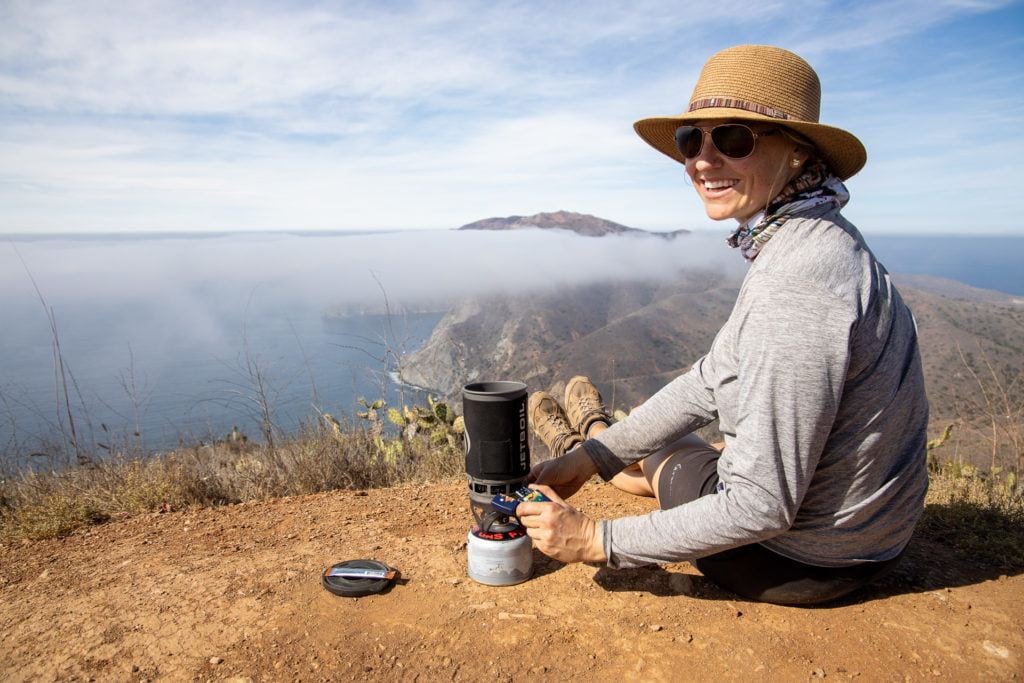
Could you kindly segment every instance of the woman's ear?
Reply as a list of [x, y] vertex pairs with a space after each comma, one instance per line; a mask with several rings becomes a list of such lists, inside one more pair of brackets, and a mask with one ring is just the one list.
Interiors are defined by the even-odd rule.
[[793, 168], [798, 168], [810, 158], [810, 154], [806, 150], [799, 146], [795, 146], [790, 157], [790, 166]]

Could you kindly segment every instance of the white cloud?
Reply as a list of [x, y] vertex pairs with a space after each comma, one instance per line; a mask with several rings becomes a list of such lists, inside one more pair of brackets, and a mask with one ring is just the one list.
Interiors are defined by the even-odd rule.
[[[677, 168], [638, 141], [629, 127], [635, 118], [681, 111], [704, 57], [733, 42], [774, 42], [805, 51], [826, 79], [825, 112], [833, 122], [887, 143], [903, 133], [898, 124], [882, 131], [887, 117], [909, 114], [887, 91], [889, 107], [877, 107], [878, 87], [895, 90], [890, 48], [932, 26], [1002, 6], [996, 3], [863, 3], [852, 9], [817, 1], [751, 4], [737, 1], [713, 3], [418, 3], [396, 7], [371, 4], [334, 5], [8, 2], [0, 10], [0, 231], [447, 227], [483, 216], [563, 208], [600, 214], [641, 227], [708, 226]], [[998, 86], [1006, 71], [993, 60], [969, 79], [982, 100], [992, 103], [992, 92], [1004, 92], [1003, 119], [1019, 117], [1021, 97]], [[875, 146], [869, 173], [886, 168]], [[855, 58], [857, 79], [838, 78]], [[954, 103], [950, 118], [965, 107]]]

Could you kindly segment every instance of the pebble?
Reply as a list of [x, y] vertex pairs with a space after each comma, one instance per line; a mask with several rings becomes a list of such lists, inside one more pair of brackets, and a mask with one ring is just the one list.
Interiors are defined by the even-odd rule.
[[1010, 655], [1008, 648], [996, 644], [985, 639], [982, 644], [983, 649], [989, 654], [1004, 659], [1008, 659]]
[[813, 676], [820, 678], [825, 678], [826, 674], [824, 670], [820, 668], [816, 668], [811, 672]]
[[454, 578], [449, 578], [447, 581], [450, 585], [455, 586], [460, 584], [461, 582], [459, 578], [452, 577]]
[[208, 660], [211, 665], [218, 665], [222, 663], [224, 661], [223, 658], [217, 656], [213, 656]]
[[651, 624], [648, 628], [653, 632], [658, 632], [662, 630], [664, 628], [659, 624]]
[[489, 601], [476, 604], [469, 605], [470, 609], [477, 610], [483, 610], [492, 609], [496, 607], [496, 603], [494, 602]]

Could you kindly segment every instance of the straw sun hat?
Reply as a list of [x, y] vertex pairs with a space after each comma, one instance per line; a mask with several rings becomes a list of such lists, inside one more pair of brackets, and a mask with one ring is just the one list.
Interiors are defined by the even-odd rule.
[[634, 124], [635, 131], [648, 143], [676, 161], [685, 162], [675, 143], [675, 131], [681, 125], [702, 120], [717, 119], [776, 122], [801, 134], [813, 142], [819, 153], [838, 176], [844, 180], [858, 172], [866, 163], [866, 152], [862, 143], [848, 131], [818, 123], [820, 108], [820, 82], [813, 68], [799, 56], [778, 47], [751, 45], [742, 45], [724, 50], [713, 55], [704, 66], [686, 110], [681, 115], [642, 119]]

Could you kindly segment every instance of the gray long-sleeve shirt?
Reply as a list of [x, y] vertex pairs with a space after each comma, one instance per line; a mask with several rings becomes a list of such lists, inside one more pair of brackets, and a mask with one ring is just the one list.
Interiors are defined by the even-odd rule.
[[600, 522], [609, 566], [626, 567], [694, 559], [755, 541], [782, 555], [816, 566], [840, 566], [891, 559], [904, 548], [922, 511], [928, 481], [925, 460], [927, 404], [914, 320], [885, 270], [868, 249], [858, 231], [835, 210], [820, 210], [788, 221], [764, 247], [746, 275], [732, 313], [704, 357], [624, 419], [582, 446], [605, 479], [718, 417], [726, 446], [718, 463], [719, 491], [690, 503], [640, 516]]

